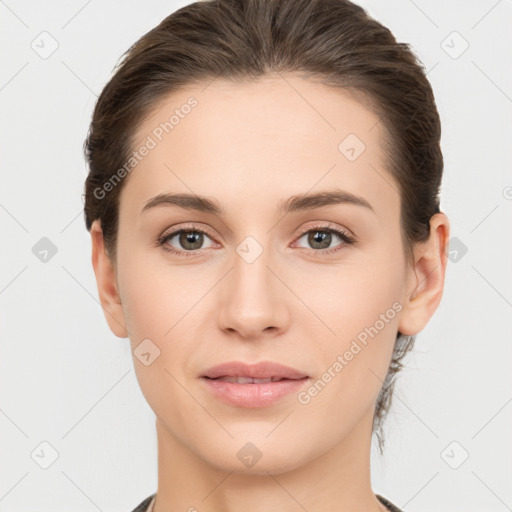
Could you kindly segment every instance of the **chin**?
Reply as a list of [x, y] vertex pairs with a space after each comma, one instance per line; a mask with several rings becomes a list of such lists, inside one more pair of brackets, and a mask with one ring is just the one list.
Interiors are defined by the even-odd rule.
[[[277, 436], [273, 440], [265, 438], [266, 434], [260, 438], [256, 435], [252, 436], [246, 432], [244, 436], [238, 437], [223, 443], [212, 441], [211, 447], [216, 449], [207, 453], [197, 453], [201, 458], [217, 469], [226, 472], [231, 472], [243, 475], [266, 475], [271, 474], [276, 475], [292, 471], [307, 463], [307, 453], [300, 453], [300, 447], [305, 446], [300, 442], [291, 442], [288, 446], [282, 439]], [[204, 450], [204, 444], [198, 447], [200, 451]]]

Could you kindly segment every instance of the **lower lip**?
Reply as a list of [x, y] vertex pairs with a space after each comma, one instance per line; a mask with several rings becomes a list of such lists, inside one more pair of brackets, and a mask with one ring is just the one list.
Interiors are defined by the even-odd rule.
[[300, 379], [284, 379], [280, 381], [264, 383], [245, 383], [247, 384], [235, 383], [202, 377], [208, 388], [215, 396], [227, 403], [234, 406], [250, 408], [258, 408], [270, 406], [281, 398], [292, 393], [297, 393], [305, 384], [309, 380], [307, 377]]

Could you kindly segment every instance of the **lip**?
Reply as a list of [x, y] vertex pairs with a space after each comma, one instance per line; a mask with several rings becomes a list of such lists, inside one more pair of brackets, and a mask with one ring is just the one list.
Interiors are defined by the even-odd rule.
[[[273, 362], [262, 362], [254, 364], [232, 361], [210, 368], [201, 378], [209, 392], [219, 399], [232, 406], [250, 408], [262, 408], [273, 404], [287, 395], [298, 392], [309, 380], [309, 376], [299, 370]], [[238, 377], [259, 379], [278, 378], [283, 379], [274, 382], [256, 383], [240, 383], [217, 380], [221, 377]]]
[[262, 379], [274, 377], [285, 379], [301, 379], [308, 376], [308, 375], [294, 368], [280, 364], [275, 362], [265, 361], [254, 364], [248, 364], [243, 362], [231, 361], [213, 367], [207, 370], [203, 376], [213, 379], [226, 376], [237, 376], [251, 378]]

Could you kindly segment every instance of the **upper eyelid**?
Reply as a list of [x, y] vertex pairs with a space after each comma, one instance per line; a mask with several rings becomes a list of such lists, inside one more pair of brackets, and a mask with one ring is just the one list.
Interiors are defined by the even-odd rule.
[[[175, 235], [183, 231], [196, 231], [204, 233], [213, 238], [216, 238], [206, 228], [202, 228], [195, 225], [185, 226], [179, 227], [164, 231], [160, 238], [164, 238], [171, 235]], [[343, 227], [339, 227], [329, 222], [326, 224], [316, 224], [312, 226], [308, 226], [299, 232], [297, 236], [301, 236], [311, 230], [318, 229], [331, 230], [344, 232], [348, 232], [352, 236], [356, 236], [348, 229]]]
[[171, 235], [175, 235], [183, 231], [197, 231], [206, 234], [211, 237], [213, 237], [213, 236], [209, 231], [208, 229], [200, 227], [196, 225], [191, 225], [189, 226], [185, 225], [177, 228], [172, 228], [164, 230], [164, 231], [160, 238], [162, 238], [167, 237]]
[[317, 229], [318, 230], [334, 231], [345, 232], [351, 237], [356, 238], [352, 231], [347, 228], [335, 225], [329, 221], [326, 225], [320, 223], [310, 226], [308, 226], [298, 234], [301, 236], [309, 231]]

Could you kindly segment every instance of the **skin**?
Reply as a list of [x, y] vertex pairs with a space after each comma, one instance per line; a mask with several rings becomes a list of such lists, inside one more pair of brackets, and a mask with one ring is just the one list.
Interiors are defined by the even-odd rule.
[[[148, 337], [161, 353], [148, 367], [134, 357], [134, 366], [142, 392], [155, 413], [158, 444], [158, 488], [154, 512], [174, 510], [227, 511], [384, 511], [372, 490], [370, 479], [371, 431], [375, 402], [390, 363], [397, 330], [409, 336], [421, 332], [437, 308], [443, 292], [449, 224], [445, 213], [432, 216], [430, 240], [415, 246], [414, 261], [407, 264], [401, 239], [399, 186], [384, 168], [383, 127], [376, 115], [346, 93], [293, 75], [269, 77], [240, 85], [217, 80], [206, 86], [191, 86], [166, 98], [138, 129], [137, 148], [154, 128], [193, 94], [199, 103], [137, 166], [125, 180], [120, 198], [117, 261], [111, 261], [105, 250], [99, 220], [92, 225], [92, 260], [102, 306], [110, 328], [117, 337], [129, 337], [132, 350]], [[228, 406], [210, 394], [199, 378], [207, 368], [225, 361], [275, 361], [299, 369], [316, 381], [349, 347], [359, 333], [376, 322], [398, 300], [401, 309], [308, 404], [300, 404], [294, 392], [262, 410]], [[323, 191], [338, 188], [365, 198], [374, 210], [351, 204], [337, 204], [283, 215], [278, 210], [279, 203], [293, 195]], [[166, 204], [140, 213], [148, 199], [165, 192], [198, 194], [216, 200], [226, 212], [223, 217]], [[207, 232], [195, 255], [188, 257], [168, 253], [155, 242], [163, 234], [192, 225]], [[307, 229], [318, 230], [318, 225], [352, 233], [358, 241], [347, 245], [333, 233], [327, 250], [309, 241]], [[337, 147], [352, 132], [367, 146], [355, 161], [349, 161]], [[264, 251], [249, 265], [235, 250], [248, 235], [256, 239]], [[236, 453], [249, 441], [263, 454], [254, 467], [244, 467]], [[176, 236], [166, 243], [184, 254], [188, 250]]]

